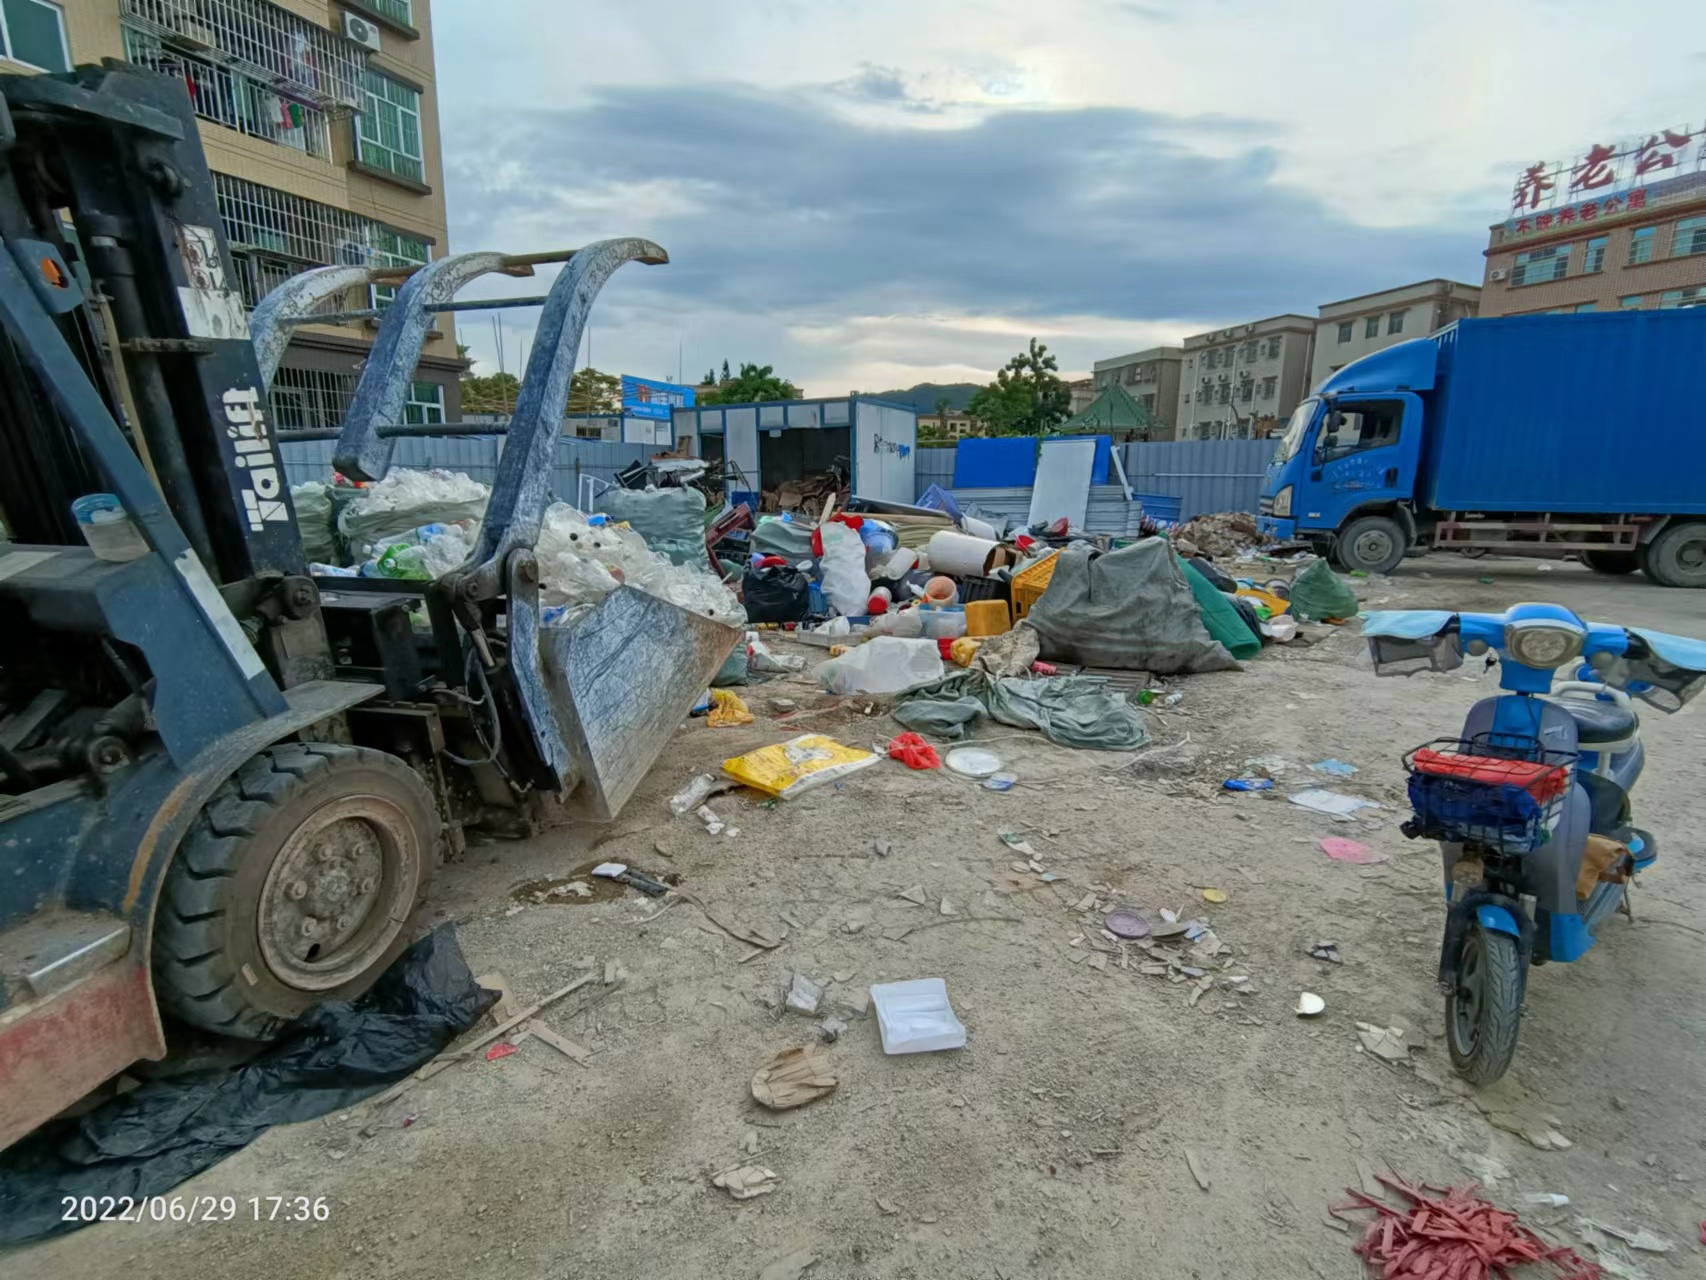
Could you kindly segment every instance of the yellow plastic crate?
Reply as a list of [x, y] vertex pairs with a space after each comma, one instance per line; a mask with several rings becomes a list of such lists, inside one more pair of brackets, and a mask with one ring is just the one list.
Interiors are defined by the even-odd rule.
[[1023, 570], [1012, 577], [1011, 586], [1014, 619], [1023, 618], [1043, 595], [1052, 579], [1060, 553], [1056, 550], [1045, 559]]

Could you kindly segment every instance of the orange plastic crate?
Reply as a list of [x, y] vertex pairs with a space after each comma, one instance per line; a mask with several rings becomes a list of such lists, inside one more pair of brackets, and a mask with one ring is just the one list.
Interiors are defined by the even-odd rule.
[[1014, 619], [1023, 618], [1043, 595], [1052, 579], [1060, 553], [1056, 551], [1043, 560], [1023, 570], [1012, 578], [1011, 586]]

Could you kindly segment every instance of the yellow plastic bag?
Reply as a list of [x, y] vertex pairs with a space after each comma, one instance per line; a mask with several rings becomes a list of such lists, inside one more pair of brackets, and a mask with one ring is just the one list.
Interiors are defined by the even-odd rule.
[[974, 659], [982, 643], [982, 639], [967, 636], [953, 639], [950, 649], [952, 662], [961, 667], [969, 667]]
[[737, 782], [781, 798], [790, 798], [813, 787], [836, 780], [876, 763], [878, 757], [870, 752], [847, 747], [824, 735], [807, 734], [726, 760], [722, 771]]
[[1276, 616], [1286, 613], [1290, 607], [1290, 601], [1264, 589], [1251, 587], [1239, 587], [1235, 594], [1244, 597], [1249, 598], [1269, 609], [1271, 615]]
[[710, 690], [713, 706], [707, 716], [707, 723], [712, 727], [732, 727], [754, 723], [754, 718], [742, 699], [730, 690], [717, 688]]

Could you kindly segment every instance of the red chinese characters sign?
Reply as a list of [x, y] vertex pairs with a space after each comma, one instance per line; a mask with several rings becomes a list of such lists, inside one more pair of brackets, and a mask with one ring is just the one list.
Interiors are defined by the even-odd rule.
[[1570, 228], [1577, 225], [1592, 225], [1603, 219], [1646, 210], [1648, 194], [1646, 188], [1638, 188], [1621, 194], [1577, 203], [1555, 210], [1543, 210], [1530, 217], [1513, 218], [1505, 224], [1506, 238], [1525, 236]]
[[1706, 126], [1698, 130], [1670, 128], [1629, 140], [1594, 142], [1570, 162], [1541, 162], [1525, 167], [1515, 184], [1512, 197], [1512, 222], [1528, 221], [1531, 225], [1544, 211], [1554, 213], [1554, 222], [1562, 220], [1563, 206], [1576, 206], [1575, 221], [1597, 218], [1612, 211], [1599, 206], [1603, 197], [1622, 196], [1653, 182], [1706, 172]]

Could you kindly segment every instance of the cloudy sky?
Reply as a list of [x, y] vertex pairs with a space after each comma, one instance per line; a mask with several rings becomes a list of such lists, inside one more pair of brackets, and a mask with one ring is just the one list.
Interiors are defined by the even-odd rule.
[[[1706, 120], [1706, 33], [1686, 0], [1428, 0], [621, 0], [439, 0], [434, 15], [453, 247], [522, 251], [639, 234], [667, 247], [670, 266], [622, 268], [594, 310], [591, 361], [605, 370], [673, 378], [679, 361], [690, 382], [721, 360], [766, 362], [818, 396], [953, 380], [983, 381], [1033, 334], [1059, 352], [1063, 372], [1086, 373], [1092, 361], [1198, 332], [1437, 275], [1479, 281], [1487, 224], [1503, 217], [1519, 169], [1581, 151], [1588, 142]], [[461, 331], [485, 371], [497, 367], [490, 322], [471, 320]], [[509, 313], [504, 334], [509, 368], [530, 329], [529, 313]]]

